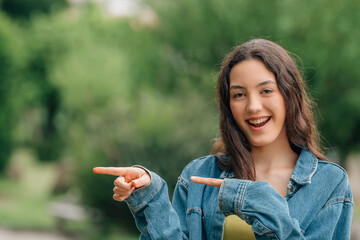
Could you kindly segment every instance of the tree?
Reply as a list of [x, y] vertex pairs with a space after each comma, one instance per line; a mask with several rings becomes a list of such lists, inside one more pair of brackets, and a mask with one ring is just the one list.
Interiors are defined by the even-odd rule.
[[34, 0], [30, 1], [26, 0], [2, 0], [0, 3], [1, 9], [5, 12], [10, 16], [16, 18], [28, 18], [32, 16], [34, 14], [45, 13], [49, 13], [54, 7], [57, 8], [63, 8], [67, 5], [67, 1], [65, 0]]
[[3, 172], [9, 159], [14, 143], [13, 132], [14, 124], [16, 120], [18, 101], [15, 97], [16, 95], [16, 87], [19, 82], [18, 70], [21, 69], [21, 42], [18, 40], [19, 32], [16, 26], [5, 16], [0, 11], [0, 86], [0, 104], [1, 108], [0, 121], [0, 172]]

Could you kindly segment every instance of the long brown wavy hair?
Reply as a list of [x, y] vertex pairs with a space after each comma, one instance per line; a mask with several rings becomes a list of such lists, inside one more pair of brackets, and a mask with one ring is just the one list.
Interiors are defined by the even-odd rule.
[[286, 108], [285, 127], [287, 136], [291, 147], [293, 151], [299, 154], [303, 148], [307, 148], [316, 156], [321, 159], [327, 160], [320, 146], [320, 140], [317, 128], [314, 121], [312, 109], [313, 103], [307, 93], [306, 85], [294, 61], [287, 51], [277, 44], [268, 40], [260, 39], [253, 39], [238, 46], [224, 59], [219, 73], [217, 85], [217, 93], [219, 113], [219, 121], [220, 137], [214, 144], [211, 153], [217, 155], [217, 163], [221, 169], [229, 171], [234, 171], [236, 178], [252, 180], [256, 180], [256, 175], [254, 163], [250, 154], [251, 147], [247, 139], [237, 124], [232, 114], [230, 107], [230, 71], [235, 65], [243, 61], [251, 59], [257, 59], [264, 63], [268, 70], [274, 74], [277, 82], [278, 87], [284, 99]]

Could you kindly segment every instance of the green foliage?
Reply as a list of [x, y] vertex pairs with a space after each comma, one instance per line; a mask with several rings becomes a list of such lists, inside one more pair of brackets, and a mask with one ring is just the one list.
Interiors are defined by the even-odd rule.
[[26, 0], [2, 0], [0, 3], [1, 9], [9, 15], [9, 16], [19, 18], [27, 18], [34, 14], [43, 13], [49, 13], [54, 7], [58, 8], [62, 8], [66, 6], [67, 2], [64, 0], [34, 0], [30, 1]]
[[190, 160], [209, 153], [213, 138], [217, 136], [217, 120], [214, 97], [217, 73], [221, 59], [236, 45], [251, 38], [258, 37], [265, 38], [278, 42], [287, 49], [297, 54], [304, 61], [303, 71], [315, 100], [319, 106], [319, 126], [328, 143], [344, 156], [360, 147], [359, 131], [360, 109], [360, 74], [355, 64], [360, 55], [359, 38], [359, 2], [354, 0], [305, 2], [292, 0], [278, 1], [232, 0], [228, 1], [206, 0], [183, 0], [179, 1], [147, 0], [148, 6], [155, 11], [158, 21], [150, 27], [136, 19], [115, 19], [105, 16], [93, 6], [77, 11], [73, 9], [47, 15], [34, 15], [19, 31], [11, 21], [0, 14], [0, 82], [0, 103], [5, 114], [0, 116], [0, 146], [4, 147], [0, 161], [4, 167], [11, 143], [11, 132], [16, 121], [16, 143], [29, 145], [35, 148], [39, 157], [44, 160], [57, 159], [67, 157], [71, 159], [76, 170], [75, 184], [81, 188], [86, 203], [101, 210], [104, 214], [104, 219], [121, 219], [122, 224], [133, 223], [131, 215], [124, 204], [112, 201], [112, 183], [115, 177], [94, 175], [91, 170], [94, 166], [125, 166], [141, 164], [160, 174], [169, 184], [170, 194], [182, 169]]
[[2, 197], [0, 207], [1, 216], [0, 221], [1, 226], [18, 229], [34, 229], [43, 230], [55, 228], [55, 224], [54, 219], [48, 214], [49, 208], [49, 204], [51, 197], [51, 185], [55, 177], [53, 173], [56, 167], [55, 164], [49, 165], [39, 164], [34, 157], [31, 151], [24, 149], [16, 151], [12, 157], [11, 168], [12, 175], [14, 179], [6, 178], [3, 176], [0, 177], [0, 194]]
[[[290, 0], [284, 1], [234, 1], [226, 2], [197, 0], [197, 1], [186, 0], [178, 2], [150, 1], [157, 10], [161, 19], [158, 33], [172, 49], [172, 56], [179, 56], [183, 58], [183, 63], [180, 72], [187, 74], [195, 79], [205, 79], [206, 73], [216, 71], [215, 66], [227, 51], [234, 46], [253, 37], [263, 37], [278, 42], [286, 48], [297, 53], [305, 64], [304, 73], [310, 87], [311, 92], [319, 106], [319, 125], [327, 146], [335, 147], [343, 160], [351, 150], [359, 149], [360, 145], [359, 130], [359, 97], [360, 85], [359, 76], [360, 72], [354, 65], [360, 55], [360, 49], [357, 44], [360, 33], [358, 27], [360, 19], [358, 10], [359, 6], [359, 1], [348, 0], [340, 2], [332, 1], [326, 3], [319, 1], [309, 3]], [[195, 86], [201, 88], [208, 86], [209, 82], [200, 82], [200, 86], [195, 85], [198, 81], [192, 81]]]
[[360, 56], [360, 49], [357, 42], [360, 36], [360, 32], [357, 27], [360, 23], [360, 13], [354, 9], [360, 8], [360, 2], [349, 0], [344, 2], [331, 1], [324, 5], [321, 1], [315, 2], [303, 11], [299, 9], [296, 10], [297, 15], [301, 16], [297, 27], [291, 30], [292, 34], [289, 43], [296, 47], [296, 51], [303, 60], [306, 65], [305, 71], [306, 77], [309, 81], [313, 95], [319, 107], [319, 124], [322, 134], [329, 146], [334, 147], [341, 157], [341, 164], [344, 165], [344, 160], [349, 152], [359, 150], [360, 146], [359, 128], [360, 114], [359, 96], [360, 88], [360, 72], [354, 64]]
[[[146, 29], [134, 32], [127, 21], [116, 21], [104, 18], [97, 12], [91, 10], [83, 15], [70, 17], [66, 14], [59, 14], [52, 17], [40, 16], [33, 19], [30, 27], [25, 31], [27, 46], [26, 65], [27, 87], [31, 89], [25, 109], [35, 109], [41, 117], [35, 121], [38, 130], [24, 139], [31, 139], [30, 145], [36, 147], [39, 156], [48, 160], [51, 154], [61, 154], [72, 158], [77, 169], [77, 184], [82, 188], [86, 201], [91, 205], [101, 209], [107, 216], [118, 217], [118, 212], [122, 212], [123, 223], [132, 223], [132, 217], [124, 205], [118, 204], [111, 199], [113, 178], [95, 176], [90, 172], [94, 166], [105, 165], [123, 166], [135, 164], [142, 164], [161, 174], [169, 183], [171, 190], [174, 186], [177, 176], [188, 161], [200, 155], [208, 154], [216, 129], [216, 121], [213, 102], [209, 103], [205, 94], [193, 88], [187, 76], [177, 76], [166, 58], [156, 49], [165, 48]], [[53, 111], [52, 124], [53, 135], [47, 136], [44, 129], [49, 123], [49, 111]], [[170, 73], [172, 79], [178, 79], [175, 85], [166, 80]], [[54, 99], [59, 102], [54, 105], [50, 100], [55, 92], [59, 96]], [[137, 39], [148, 39], [145, 44]], [[108, 194], [103, 193], [108, 186]]]
[[2, 173], [8, 161], [13, 145], [12, 128], [16, 118], [17, 106], [17, 99], [13, 99], [16, 95], [16, 87], [19, 83], [17, 78], [18, 76], [17, 71], [21, 64], [21, 42], [17, 41], [17, 37], [21, 36], [16, 26], [5, 16], [0, 11], [0, 104], [1, 108], [0, 121], [0, 171]]

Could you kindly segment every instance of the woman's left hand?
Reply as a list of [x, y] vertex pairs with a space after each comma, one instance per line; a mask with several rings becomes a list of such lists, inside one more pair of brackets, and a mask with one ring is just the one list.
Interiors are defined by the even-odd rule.
[[191, 176], [191, 180], [196, 183], [207, 185], [220, 188], [223, 181], [223, 179], [207, 178], [193, 176], [192, 178]]

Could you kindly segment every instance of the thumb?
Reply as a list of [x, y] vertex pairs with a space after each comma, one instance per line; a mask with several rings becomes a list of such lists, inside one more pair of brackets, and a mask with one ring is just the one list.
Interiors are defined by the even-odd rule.
[[149, 184], [151, 180], [150, 176], [146, 173], [145, 174], [140, 177], [141, 178], [136, 179], [131, 182], [133, 187], [136, 189], [147, 185]]

